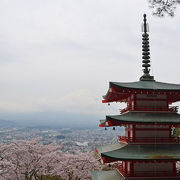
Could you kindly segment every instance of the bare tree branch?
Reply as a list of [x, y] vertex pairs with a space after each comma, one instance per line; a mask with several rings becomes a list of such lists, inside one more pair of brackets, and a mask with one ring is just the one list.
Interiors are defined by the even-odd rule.
[[175, 15], [175, 12], [177, 4], [180, 4], [180, 0], [148, 0], [149, 2], [149, 7], [153, 9], [153, 15], [155, 15], [159, 17], [165, 17], [163, 16], [168, 15], [172, 17]]

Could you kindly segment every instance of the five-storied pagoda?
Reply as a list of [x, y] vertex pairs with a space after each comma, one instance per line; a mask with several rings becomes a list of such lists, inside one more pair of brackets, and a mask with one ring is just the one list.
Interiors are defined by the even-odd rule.
[[142, 37], [143, 43], [142, 48], [143, 54], [142, 59], [143, 74], [139, 81], [126, 83], [116, 82], [109, 82], [109, 89], [107, 93], [104, 97], [103, 103], [118, 102], [124, 102], [127, 104], [127, 108], [122, 109], [120, 115], [108, 115], [104, 121], [100, 121], [100, 127], [108, 127], [123, 126], [125, 129], [125, 136], [119, 136], [119, 144], [97, 147], [96, 152], [100, 157], [103, 163], [108, 164], [114, 163], [116, 170], [106, 171], [96, 171], [92, 172], [92, 180], [104, 180], [139, 179], [180, 179], [180, 172], [178, 166], [180, 159], [180, 146], [179, 142], [180, 114], [178, 114], [178, 107], [170, 104], [180, 101], [180, 85], [160, 82], [156, 81], [153, 76], [150, 75], [150, 53], [149, 44], [148, 25], [146, 21], [146, 15], [144, 15], [143, 32]]

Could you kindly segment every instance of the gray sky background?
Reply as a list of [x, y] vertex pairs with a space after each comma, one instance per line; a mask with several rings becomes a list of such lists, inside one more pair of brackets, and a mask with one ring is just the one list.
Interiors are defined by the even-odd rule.
[[0, 113], [20, 113], [43, 112], [60, 112], [67, 113], [88, 114], [104, 116], [110, 112], [118, 113], [118, 106], [112, 106], [109, 109], [106, 104], [101, 103], [102, 97], [107, 91], [109, 81], [137, 81], [142, 74], [141, 61], [141, 26], [143, 13], [147, 13], [150, 26], [150, 37], [152, 69], [151, 74], [159, 81], [174, 83], [180, 83], [179, 71], [180, 67], [180, 10], [177, 6], [176, 16], [173, 18], [169, 17], [159, 18], [152, 16], [152, 9], [148, 9], [148, 2], [144, 0], [57, 0], [1, 0], [0, 3], [0, 107]]

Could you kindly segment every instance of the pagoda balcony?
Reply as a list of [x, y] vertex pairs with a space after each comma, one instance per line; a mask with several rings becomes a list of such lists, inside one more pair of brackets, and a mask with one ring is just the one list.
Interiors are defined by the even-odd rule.
[[165, 112], [172, 112], [176, 113], [178, 112], [178, 108], [180, 107], [176, 106], [171, 106], [167, 107], [163, 106], [139, 106], [131, 107], [133, 106], [128, 106], [125, 108], [120, 110], [121, 115], [122, 114], [129, 111], [153, 111], [158, 112], [156, 111]]
[[119, 141], [126, 143], [137, 144], [152, 144], [156, 143], [157, 145], [157, 143], [162, 144], [179, 144], [180, 142], [180, 137], [172, 137], [168, 138], [156, 137], [151, 137], [135, 138], [123, 136], [119, 136]]
[[125, 177], [140, 178], [151, 178], [156, 177], [156, 178], [160, 177], [159, 178], [163, 177], [170, 178], [180, 178], [180, 172], [177, 170], [173, 172], [163, 171], [136, 171], [135, 172], [126, 170], [125, 167], [124, 169], [122, 164], [117, 164], [115, 165], [120, 173], [121, 174]]

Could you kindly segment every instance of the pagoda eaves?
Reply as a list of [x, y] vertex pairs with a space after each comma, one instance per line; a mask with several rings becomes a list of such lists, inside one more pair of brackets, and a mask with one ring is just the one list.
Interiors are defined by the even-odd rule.
[[175, 160], [180, 160], [180, 150], [179, 152], [180, 145], [172, 144], [170, 146], [166, 144], [161, 145], [156, 144], [146, 145], [129, 145], [119, 144], [119, 148], [117, 144], [117, 149], [111, 148], [112, 145], [108, 145], [105, 147], [102, 148], [107, 149], [103, 151], [105, 152], [101, 152], [101, 150], [97, 148], [97, 151], [100, 153], [102, 157], [104, 162], [108, 163], [116, 161], [129, 160], [133, 161], [138, 160], [144, 161], [149, 160], [155, 161], [156, 160], [164, 161]]
[[171, 125], [171, 124], [180, 127], [180, 114], [174, 113], [160, 113], [162, 112], [157, 113], [153, 113], [135, 112], [130, 112], [120, 115], [112, 115], [106, 116], [106, 120], [101, 120], [100, 123], [100, 127], [120, 126], [123, 126], [127, 124], [139, 124], [137, 123], [144, 124], [157, 124], [162, 125], [166, 124]]
[[120, 82], [110, 82], [109, 85], [109, 89], [106, 95], [102, 97], [104, 98], [103, 103], [105, 103], [117, 101], [123, 102], [124, 101], [126, 102], [128, 97], [129, 97], [133, 94], [166, 94], [169, 101], [171, 102], [175, 102], [180, 101], [180, 84], [173, 84], [160, 82], [154, 81], [139, 81], [135, 82], [124, 83]]

